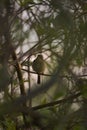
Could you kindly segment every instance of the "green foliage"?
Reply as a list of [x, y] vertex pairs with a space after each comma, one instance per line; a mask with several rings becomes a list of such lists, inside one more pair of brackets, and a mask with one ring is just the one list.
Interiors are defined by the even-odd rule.
[[20, 2], [20, 6], [27, 6], [25, 5], [33, 3], [33, 0], [22, 0], [17, 2]]
[[6, 128], [6, 130], [13, 130], [11, 129], [16, 130], [15, 125], [15, 124], [12, 120], [8, 119], [6, 119], [5, 123], [4, 121]]

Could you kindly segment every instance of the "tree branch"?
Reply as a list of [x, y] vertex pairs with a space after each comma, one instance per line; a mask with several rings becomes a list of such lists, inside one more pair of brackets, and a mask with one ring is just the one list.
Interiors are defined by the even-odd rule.
[[77, 98], [81, 95], [80, 91], [79, 93], [75, 94], [63, 99], [56, 101], [45, 104], [33, 107], [32, 108], [33, 110], [37, 110], [45, 108], [54, 106], [62, 103], [69, 102], [75, 99], [76, 98]]

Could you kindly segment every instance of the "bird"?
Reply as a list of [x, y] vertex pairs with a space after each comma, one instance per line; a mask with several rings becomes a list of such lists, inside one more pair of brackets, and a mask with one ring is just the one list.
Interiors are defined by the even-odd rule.
[[41, 55], [40, 53], [32, 63], [32, 67], [35, 72], [36, 72], [38, 76], [37, 80], [37, 84], [40, 84], [41, 83], [40, 74], [44, 72], [45, 68], [45, 63], [43, 57], [42, 53]]

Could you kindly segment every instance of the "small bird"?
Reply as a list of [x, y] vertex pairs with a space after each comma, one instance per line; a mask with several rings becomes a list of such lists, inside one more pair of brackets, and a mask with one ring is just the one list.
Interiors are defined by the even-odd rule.
[[40, 53], [34, 61], [33, 60], [32, 66], [33, 70], [38, 74], [37, 84], [40, 84], [40, 73], [43, 73], [45, 69], [45, 63], [43, 59], [43, 57]]

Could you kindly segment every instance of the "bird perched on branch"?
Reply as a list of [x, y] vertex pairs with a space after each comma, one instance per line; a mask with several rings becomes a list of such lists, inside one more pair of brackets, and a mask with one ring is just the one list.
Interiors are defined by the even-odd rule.
[[40, 53], [34, 61], [33, 60], [32, 66], [33, 70], [38, 74], [37, 83], [40, 84], [40, 74], [44, 72], [45, 68], [45, 63], [43, 59], [43, 57]]

